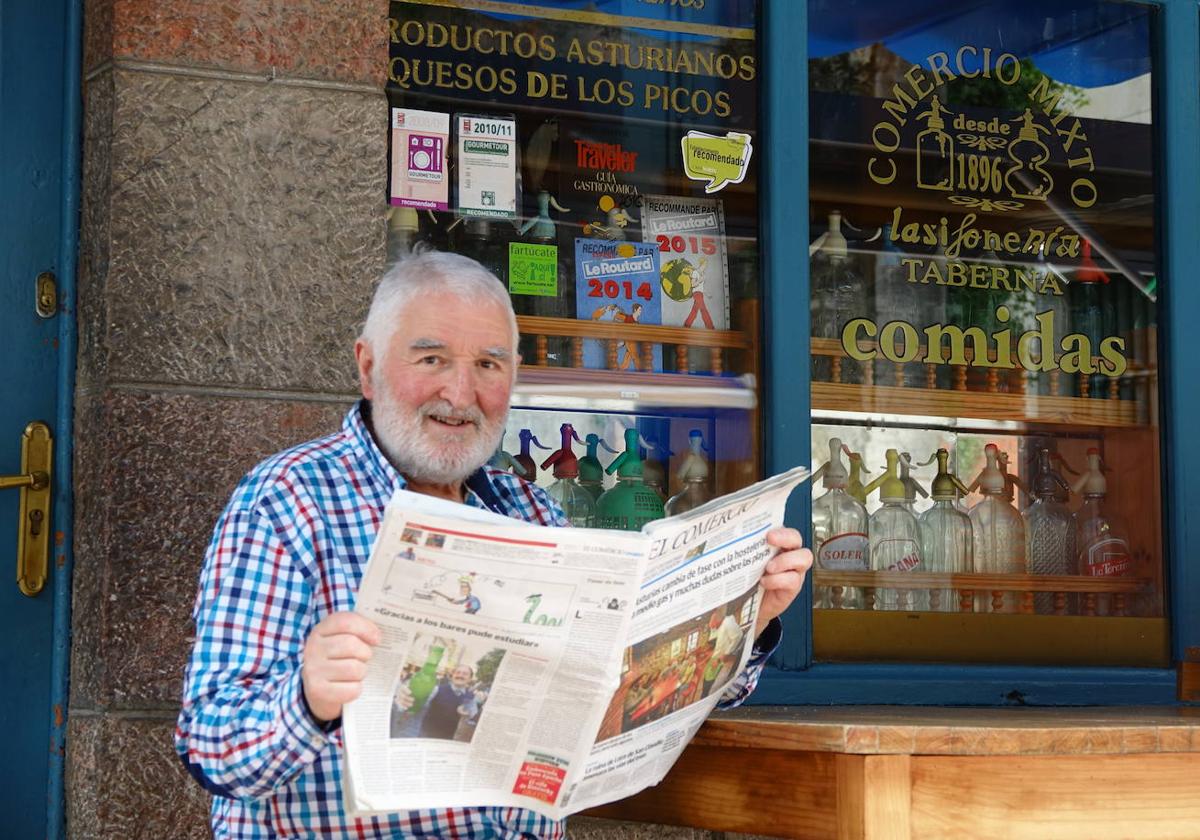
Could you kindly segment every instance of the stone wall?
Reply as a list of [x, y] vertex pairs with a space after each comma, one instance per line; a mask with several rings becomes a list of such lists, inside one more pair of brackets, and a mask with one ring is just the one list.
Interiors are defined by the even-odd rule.
[[71, 838], [206, 838], [208, 798], [175, 758], [171, 738], [191, 632], [189, 616], [201, 560], [213, 523], [239, 476], [268, 453], [336, 428], [355, 391], [352, 344], [373, 280], [383, 267], [387, 115], [382, 87], [386, 65], [387, 3], [349, 0], [90, 0], [85, 8], [84, 159], [76, 426], [76, 537], [67, 792], [68, 831]]
[[[68, 832], [71, 838], [206, 838], [208, 798], [177, 762], [170, 742], [192, 630], [189, 617], [201, 560], [214, 522], [239, 476], [265, 455], [336, 428], [356, 392], [351, 347], [374, 280], [383, 266], [387, 114], [383, 86], [387, 52], [387, 3], [382, 0], [88, 0], [85, 11], [85, 125], [76, 426], [76, 536], [67, 791]], [[581, 820], [574, 831], [593, 840], [663, 834], [689, 840], [707, 833]]]

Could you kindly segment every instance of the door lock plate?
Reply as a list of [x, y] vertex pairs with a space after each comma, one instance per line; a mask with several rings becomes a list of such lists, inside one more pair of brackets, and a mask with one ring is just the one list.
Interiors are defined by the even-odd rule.
[[44, 587], [48, 574], [49, 558], [50, 506], [53, 484], [50, 479], [53, 459], [53, 442], [49, 426], [38, 420], [27, 425], [22, 436], [21, 474], [0, 477], [0, 489], [13, 488], [20, 491], [17, 548], [17, 580], [20, 591], [30, 597], [36, 596]]

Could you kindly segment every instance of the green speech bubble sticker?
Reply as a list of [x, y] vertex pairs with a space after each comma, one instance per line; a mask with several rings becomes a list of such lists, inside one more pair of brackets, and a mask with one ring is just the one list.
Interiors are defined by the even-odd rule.
[[752, 153], [751, 137], [747, 133], [729, 132], [722, 136], [712, 135], [698, 131], [690, 131], [681, 140], [685, 173], [689, 179], [708, 182], [705, 186], [705, 193], [717, 192], [730, 183], [741, 183], [747, 173]]

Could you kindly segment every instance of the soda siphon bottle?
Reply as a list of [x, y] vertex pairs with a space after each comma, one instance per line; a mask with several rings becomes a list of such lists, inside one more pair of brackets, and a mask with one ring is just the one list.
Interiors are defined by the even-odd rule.
[[900, 452], [899, 459], [900, 478], [905, 487], [905, 506], [915, 517], [919, 516], [915, 508], [917, 495], [927, 499], [929, 494], [910, 473], [912, 467], [911, 456], [908, 452]]
[[[1071, 299], [1071, 333], [1085, 335], [1090, 345], [1090, 353], [1084, 355], [1084, 362], [1091, 364], [1090, 357], [1098, 354], [1101, 340], [1116, 333], [1116, 317], [1109, 288], [1110, 278], [1095, 262], [1091, 255], [1091, 243], [1084, 238], [1081, 264], [1075, 273], [1070, 291]], [[1107, 377], [1101, 373], [1094, 373], [1087, 377], [1088, 387], [1088, 396], [1094, 399], [1107, 399]], [[1076, 374], [1072, 376], [1078, 384], [1084, 374]], [[1075, 392], [1083, 396], [1081, 388], [1077, 385]]]
[[[985, 448], [985, 465], [969, 489], [978, 488], [984, 497], [971, 508], [969, 515], [973, 530], [975, 571], [982, 573], [1008, 575], [1026, 575], [1025, 534], [1024, 521], [1013, 505], [1005, 500], [1007, 484], [999, 467], [998, 446], [989, 443]], [[1011, 592], [1004, 593], [1001, 612], [1016, 612], [1017, 597]], [[983, 611], [991, 611], [988, 596], [977, 596], [976, 606]]]
[[[551, 208], [561, 212], [567, 212], [547, 189], [537, 192], [537, 215], [528, 219], [517, 233], [529, 236], [529, 244], [545, 248], [551, 246], [555, 248], [554, 283], [548, 283], [549, 277], [525, 278], [530, 286], [532, 280], [540, 280], [546, 289], [553, 288], [553, 294], [512, 293], [516, 313], [546, 317], [575, 318], [575, 298], [572, 268], [566, 259], [566, 251], [557, 245], [557, 224], [550, 215]], [[570, 339], [563, 336], [546, 336], [547, 365], [564, 366], [568, 364]], [[509, 245], [509, 263], [511, 267], [514, 252], [520, 249], [522, 243], [514, 242]], [[526, 357], [531, 361], [537, 356], [535, 351]]]
[[548, 494], [559, 503], [568, 519], [574, 526], [589, 528], [595, 526], [595, 501], [589, 492], [579, 486], [577, 479], [579, 472], [578, 461], [572, 450], [572, 440], [580, 441], [571, 423], [565, 423], [560, 426], [561, 442], [560, 449], [549, 455], [541, 465], [542, 470], [552, 467], [555, 480], [547, 490]]
[[[869, 302], [865, 293], [863, 278], [854, 270], [848, 255], [846, 239], [841, 230], [842, 215], [838, 210], [829, 214], [828, 229], [811, 248], [811, 325], [813, 338], [838, 338], [846, 322], [855, 317], [871, 317]], [[820, 381], [830, 381], [833, 372], [829, 357], [813, 355], [814, 378]], [[842, 362], [842, 382], [856, 382], [862, 379], [856, 363], [847, 359]]]
[[522, 477], [526, 476], [524, 468], [520, 463], [516, 461], [512, 455], [503, 448], [504, 433], [501, 438], [497, 448], [489, 460], [488, 465], [498, 470], [510, 471], [514, 474]]
[[437, 669], [444, 654], [444, 647], [439, 644], [433, 644], [429, 649], [426, 660], [420, 670], [409, 679], [408, 689], [412, 697], [412, 704], [407, 711], [411, 716], [421, 711], [429, 697], [437, 686]]
[[590, 432], [585, 439], [586, 455], [578, 461], [579, 471], [579, 485], [592, 496], [595, 502], [605, 490], [603, 486], [604, 470], [597, 457], [598, 448], [602, 447], [610, 453], [617, 454], [617, 450], [613, 449], [598, 435]]
[[[848, 476], [840, 454], [850, 451], [839, 438], [830, 438], [829, 443], [829, 459], [814, 476], [814, 481], [821, 476], [826, 492], [812, 502], [812, 515], [815, 561], [818, 568], [836, 571], [868, 571], [870, 567], [869, 554], [868, 515], [864, 505], [847, 492]], [[846, 587], [837, 598], [832, 588], [822, 587], [816, 594], [818, 607], [829, 608], [836, 605], [846, 609], [863, 609], [863, 591], [857, 587]]]
[[392, 265], [410, 255], [419, 235], [419, 219], [416, 209], [409, 207], [394, 206], [389, 208], [387, 212], [388, 227], [386, 243], [388, 264]]
[[[1103, 473], [1104, 469], [1098, 448], [1089, 448], [1087, 452], [1088, 467], [1071, 489], [1083, 497], [1083, 506], [1074, 513], [1077, 574], [1093, 577], [1124, 577], [1135, 573], [1124, 524], [1106, 503], [1107, 483]], [[1106, 614], [1110, 612], [1109, 596], [1100, 595], [1097, 602], [1097, 614]]]
[[846, 489], [848, 494], [865, 507], [867, 498], [866, 489], [862, 482], [862, 476], [870, 474], [863, 461], [861, 454], [852, 451], [847, 447], [843, 445], [843, 449], [850, 461], [849, 476]]
[[[921, 572], [925, 570], [923, 566], [918, 522], [906, 505], [906, 488], [899, 474], [899, 453], [894, 448], [886, 451], [887, 464], [884, 473], [866, 486], [865, 490], [868, 494], [878, 488], [882, 506], [871, 515], [869, 522], [869, 558], [872, 570], [891, 572]], [[926, 599], [922, 590], [875, 588], [875, 609], [917, 611], [925, 609]]]
[[519, 434], [520, 450], [518, 454], [513, 457], [513, 461], [520, 466], [523, 472], [519, 472], [514, 468], [513, 472], [531, 482], [536, 483], [537, 477], [537, 467], [530, 453], [530, 444], [536, 445], [539, 449], [550, 450], [547, 446], [541, 444], [530, 429], [522, 429]]
[[648, 523], [664, 517], [664, 508], [662, 499], [654, 490], [645, 486], [642, 480], [642, 463], [638, 451], [639, 443], [644, 444], [635, 428], [628, 428], [624, 432], [625, 450], [612, 461], [606, 471], [610, 475], [615, 472], [618, 477], [617, 485], [602, 494], [597, 502], [597, 526], [603, 528], [637, 531]]
[[[1065, 503], [1060, 500], [1064, 493], [1069, 493], [1069, 486], [1063, 477], [1054, 469], [1053, 460], [1062, 458], [1043, 446], [1038, 450], [1035, 476], [1031, 488], [1033, 501], [1022, 513], [1025, 523], [1027, 563], [1030, 575], [1069, 575], [1075, 573], [1075, 522]], [[1040, 592], [1035, 595], [1035, 611], [1040, 614], [1051, 614], [1055, 613], [1053, 593]]]
[[665, 500], [667, 496], [667, 465], [670, 457], [674, 454], [669, 447], [657, 440], [642, 438], [647, 450], [643, 460], [643, 483], [655, 491]]
[[687, 512], [702, 505], [712, 498], [708, 488], [709, 466], [705, 456], [708, 451], [704, 444], [703, 433], [698, 429], [694, 429], [689, 432], [689, 451], [676, 475], [683, 489], [668, 500], [665, 506], [666, 516], [672, 516]]
[[[930, 488], [934, 506], [922, 514], [919, 521], [924, 563], [928, 572], [950, 575], [974, 571], [974, 549], [972, 525], [969, 517], [958, 507], [958, 498], [967, 494], [967, 489], [948, 467], [949, 451], [941, 447], [922, 466], [937, 460], [938, 472]], [[929, 593], [929, 610], [934, 611], [958, 611], [956, 592], [951, 589], [931, 589]]]
[[[919, 296], [907, 279], [908, 270], [903, 263], [905, 255], [895, 244], [890, 223], [882, 226], [881, 247], [875, 258], [874, 273], [874, 311], [889, 321], [902, 321], [920, 328], [920, 324], [937, 322], [922, 320], [921, 304], [929, 293], [926, 287], [922, 287]], [[905, 387], [924, 387], [924, 366], [917, 362], [903, 363], [902, 381]], [[893, 384], [893, 378], [889, 373], [888, 384]]]

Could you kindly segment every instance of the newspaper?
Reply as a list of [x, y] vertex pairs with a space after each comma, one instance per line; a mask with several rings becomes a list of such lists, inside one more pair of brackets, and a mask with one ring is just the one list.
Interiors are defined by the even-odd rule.
[[758, 579], [775, 550], [765, 543], [766, 532], [782, 523], [787, 496], [809, 473], [799, 467], [681, 515], [648, 524], [641, 532], [541, 527], [473, 508], [399, 490], [389, 504], [358, 593], [356, 610], [380, 626], [383, 638], [369, 665], [362, 695], [346, 707], [343, 718], [345, 807], [357, 815], [415, 809], [473, 806], [523, 807], [556, 818], [630, 795], [661, 780], [750, 657], [760, 598]]

